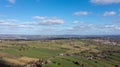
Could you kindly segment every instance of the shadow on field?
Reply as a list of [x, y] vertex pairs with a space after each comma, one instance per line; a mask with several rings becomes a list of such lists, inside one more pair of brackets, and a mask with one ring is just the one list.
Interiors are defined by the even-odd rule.
[[10, 67], [10, 66], [3, 63], [0, 63], [0, 67]]

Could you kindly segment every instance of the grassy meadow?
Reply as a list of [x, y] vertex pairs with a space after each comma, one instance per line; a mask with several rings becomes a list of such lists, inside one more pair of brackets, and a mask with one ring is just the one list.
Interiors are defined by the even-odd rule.
[[[36, 62], [40, 61], [38, 62], [42, 65], [40, 66], [42, 67], [119, 67], [120, 65], [120, 46], [118, 46], [106, 44], [101, 43], [86, 39], [85, 40], [81, 39], [69, 39], [65, 40], [49, 40], [31, 41], [14, 41], [4, 40], [0, 42], [0, 63], [3, 63], [9, 65], [11, 67], [15, 67], [19, 66], [24, 67], [30, 67], [30, 64]], [[41, 67], [39, 66], [37, 66], [35, 67]]]

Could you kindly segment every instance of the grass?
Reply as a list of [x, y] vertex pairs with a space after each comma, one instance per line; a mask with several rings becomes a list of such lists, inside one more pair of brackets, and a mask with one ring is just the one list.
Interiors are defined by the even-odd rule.
[[20, 48], [16, 47], [17, 48], [13, 47], [15, 48], [11, 48], [4, 50], [2, 50], [6, 53], [11, 54], [19, 56], [24, 56], [36, 58], [44, 58], [42, 59], [48, 58], [52, 56], [55, 56], [59, 54], [59, 53], [63, 53], [65, 51], [61, 49], [54, 49], [56, 50], [52, 49], [40, 48], [31, 48], [23, 50], [20, 51], [19, 49], [21, 48], [19, 47]]
[[[87, 67], [115, 67], [116, 63], [115, 65], [115, 62], [114, 62], [111, 63], [111, 61], [103, 60], [99, 59], [101, 60], [88, 60], [85, 58], [78, 56], [73, 56], [67, 57], [69, 56], [64, 56], [62, 57], [58, 57], [54, 59], [52, 59], [52, 62], [54, 63], [50, 64], [44, 65], [44, 67], [63, 67], [61, 66], [66, 67], [82, 67], [82, 64], [86, 65], [84, 66]], [[77, 65], [74, 63], [72, 62], [78, 62], [81, 64]], [[109, 58], [109, 60], [114, 60], [110, 58]], [[118, 65], [120, 65], [119, 63], [120, 63], [118, 60]], [[113, 66], [112, 63], [114, 64]]]
[[[68, 40], [59, 40], [43, 41], [4, 41], [1, 43], [0, 44], [0, 50], [1, 48], [0, 55], [0, 60], [2, 60], [10, 64], [25, 64], [31, 62], [31, 61], [41, 59], [48, 60], [52, 61], [52, 63], [43, 65], [43, 67], [82, 67], [82, 65], [85, 65], [85, 67], [115, 67], [115, 65], [119, 65], [120, 67], [120, 53], [112, 53], [112, 55], [110, 55], [108, 54], [106, 59], [103, 58], [90, 60], [87, 59], [83, 56], [93, 56], [92, 52], [93, 53], [95, 53], [95, 54], [109, 50], [109, 51], [113, 50], [118, 51], [120, 50], [120, 47], [118, 46], [114, 46], [102, 44], [97, 43], [90, 40], [84, 40], [74, 39], [70, 39]], [[66, 56], [64, 56], [60, 56], [58, 55], [62, 53]], [[66, 54], [70, 54], [72, 56], [67, 56], [66, 55]], [[77, 46], [79, 47], [77, 48], [75, 48], [74, 45]], [[70, 44], [71, 42], [73, 45], [72, 47]], [[79, 62], [79, 64], [74, 63], [76, 62]], [[79, 55], [77, 55], [73, 54], [75, 53]], [[22, 45], [25, 44], [27, 45]]]

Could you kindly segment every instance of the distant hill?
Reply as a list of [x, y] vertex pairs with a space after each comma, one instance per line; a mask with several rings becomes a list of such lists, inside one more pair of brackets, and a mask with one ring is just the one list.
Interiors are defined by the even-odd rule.
[[54, 39], [63, 39], [76, 38], [77, 39], [78, 38], [91, 39], [98, 38], [107, 39], [105, 38], [110, 39], [120, 39], [120, 35], [5, 35], [1, 34], [0, 37], [0, 39], [18, 39], [31, 40], [45, 40], [49, 39], [47, 40]]

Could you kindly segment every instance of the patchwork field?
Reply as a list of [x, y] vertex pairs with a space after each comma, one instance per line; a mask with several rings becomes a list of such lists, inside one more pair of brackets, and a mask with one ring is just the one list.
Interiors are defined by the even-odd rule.
[[106, 44], [101, 42], [97, 42], [93, 40], [85, 39], [69, 39], [65, 40], [49, 40], [31, 41], [16, 41], [2, 40], [0, 43], [0, 65], [4, 65], [4, 67], [19, 67], [17, 66], [24, 67], [119, 67], [120, 65], [120, 46], [118, 45], [114, 45]]

